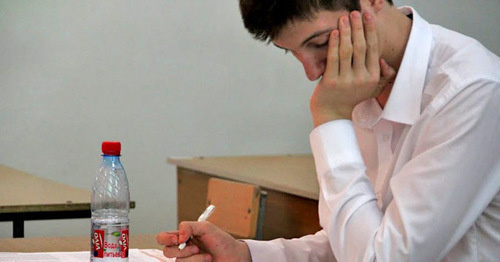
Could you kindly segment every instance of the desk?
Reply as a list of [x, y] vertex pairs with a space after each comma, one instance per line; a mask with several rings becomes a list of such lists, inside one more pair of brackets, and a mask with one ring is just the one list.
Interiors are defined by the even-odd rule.
[[[29, 220], [63, 219], [74, 218], [91, 218], [90, 205], [90, 191], [55, 182], [50, 180], [34, 176], [25, 172], [20, 171], [0, 164], [0, 221], [13, 221], [13, 238], [24, 237], [24, 221]], [[135, 207], [135, 201], [130, 203], [131, 208]]]
[[[90, 236], [76, 236], [74, 237], [48, 237], [26, 238], [22, 238], [0, 239], [0, 252], [61, 252], [65, 251], [69, 252], [74, 251], [81, 251], [90, 250]], [[130, 237], [130, 248], [145, 249], [157, 249], [161, 250], [164, 248], [156, 242], [156, 235], [148, 234], [137, 235], [131, 234]]]
[[312, 155], [288, 155], [284, 156], [259, 156], [225, 157], [170, 158], [166, 161], [177, 166], [178, 192], [178, 221], [196, 220], [200, 213], [206, 206], [207, 185], [209, 177], [214, 177], [248, 183], [257, 185], [267, 192], [267, 196], [263, 228], [263, 239], [267, 240], [281, 237], [292, 238], [314, 233], [320, 230], [318, 214], [318, 203], [319, 189]]

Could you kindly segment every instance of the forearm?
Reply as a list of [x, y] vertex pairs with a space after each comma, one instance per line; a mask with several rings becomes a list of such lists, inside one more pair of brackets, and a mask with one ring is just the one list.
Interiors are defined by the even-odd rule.
[[365, 173], [365, 168], [354, 133], [351, 121], [343, 120], [328, 123], [314, 130], [311, 134], [311, 141], [320, 187], [319, 211], [321, 224], [328, 235], [332, 249], [339, 259], [347, 257], [353, 261], [361, 261], [367, 247], [372, 240], [367, 236], [373, 235], [380, 223], [382, 215], [376, 204], [376, 197], [371, 184]]
[[313, 235], [308, 235], [300, 238], [292, 239], [282, 239], [282, 238], [269, 241], [245, 240], [250, 250], [253, 262], [271, 261], [274, 262], [299, 261], [310, 262], [315, 262], [330, 261], [335, 262], [336, 260], [330, 248], [329, 242], [325, 232], [324, 231], [320, 231]]

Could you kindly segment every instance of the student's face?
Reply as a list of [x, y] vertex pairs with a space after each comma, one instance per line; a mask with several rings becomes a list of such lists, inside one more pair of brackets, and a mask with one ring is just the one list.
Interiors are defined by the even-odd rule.
[[312, 81], [318, 79], [323, 73], [326, 67], [326, 61], [329, 37], [332, 30], [337, 29], [340, 16], [349, 14], [349, 11], [321, 11], [316, 14], [316, 18], [312, 20], [295, 21], [287, 24], [282, 31], [272, 42], [278, 47], [286, 50], [292, 53], [303, 65], [307, 78]]

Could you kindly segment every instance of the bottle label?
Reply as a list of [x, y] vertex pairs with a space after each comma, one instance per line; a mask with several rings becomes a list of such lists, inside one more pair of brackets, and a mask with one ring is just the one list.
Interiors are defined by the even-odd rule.
[[104, 256], [104, 234], [105, 234], [104, 230], [94, 230], [92, 240], [93, 252], [93, 257], [99, 258], [103, 258]]
[[103, 261], [103, 258], [106, 262], [110, 258], [119, 259], [116, 261], [121, 261], [121, 259], [126, 259], [123, 261], [128, 261], [129, 247], [129, 225], [95, 225], [95, 223], [92, 227], [92, 249], [91, 253], [92, 257], [92, 261]]
[[129, 231], [130, 230], [126, 229], [121, 230], [121, 231], [119, 243], [121, 255], [122, 258], [128, 258], [129, 244]]

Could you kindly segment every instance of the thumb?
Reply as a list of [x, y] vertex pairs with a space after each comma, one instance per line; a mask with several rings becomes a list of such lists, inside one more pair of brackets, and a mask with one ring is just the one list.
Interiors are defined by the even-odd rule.
[[206, 221], [202, 222], [184, 221], [179, 224], [179, 242], [182, 243], [186, 241], [191, 236], [201, 237], [213, 231], [213, 227], [214, 227], [211, 223]]
[[380, 68], [380, 73], [381, 75], [378, 83], [376, 88], [375, 95], [376, 96], [380, 95], [386, 86], [391, 85], [392, 85], [396, 75], [396, 71], [383, 59], [382, 58], [379, 60]]
[[381, 74], [381, 78], [380, 82], [385, 84], [384, 85], [384, 86], [388, 84], [393, 81], [396, 75], [396, 71], [383, 59], [381, 57], [380, 62]]

